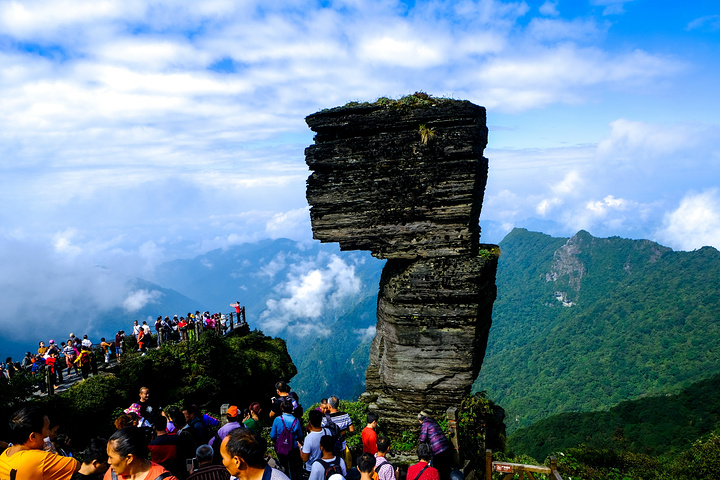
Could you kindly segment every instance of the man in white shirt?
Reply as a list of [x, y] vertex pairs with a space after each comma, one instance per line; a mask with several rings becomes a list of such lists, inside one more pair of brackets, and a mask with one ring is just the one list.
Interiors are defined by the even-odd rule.
[[313, 463], [310, 475], [309, 480], [323, 480], [331, 474], [341, 474], [344, 478], [347, 474], [346, 466], [343, 459], [335, 456], [333, 452], [335, 445], [335, 438], [329, 435], [323, 435], [320, 440], [320, 446], [322, 453], [322, 457], [317, 460]]
[[331, 435], [329, 429], [321, 427], [323, 415], [319, 410], [312, 410], [308, 413], [309, 419], [308, 429], [309, 433], [305, 438], [300, 453], [303, 462], [305, 462], [304, 467], [307, 472], [311, 472], [313, 463], [322, 456], [320, 445], [320, 438], [325, 435]]

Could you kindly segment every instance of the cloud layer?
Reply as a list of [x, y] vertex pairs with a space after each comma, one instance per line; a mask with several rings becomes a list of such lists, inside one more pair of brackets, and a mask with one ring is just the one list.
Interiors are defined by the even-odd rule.
[[[319, 254], [317, 258], [290, 265], [289, 273], [276, 289], [278, 297], [267, 301], [267, 308], [260, 316], [260, 323], [264, 331], [272, 335], [291, 335], [303, 337], [311, 334], [322, 337], [330, 334], [328, 319], [343, 307], [344, 302], [351, 299], [356, 300], [361, 288], [365, 287], [355, 273], [355, 265], [348, 264], [336, 255]], [[280, 265], [285, 266], [285, 258], [277, 258], [268, 263], [270, 270], [275, 270]]]
[[[303, 117], [323, 108], [385, 96], [398, 97], [418, 90], [472, 101], [488, 107], [490, 176], [481, 219], [498, 222], [505, 231], [529, 218], [555, 222], [566, 235], [584, 227], [596, 235], [650, 237], [680, 249], [717, 245], [717, 180], [720, 168], [716, 98], [707, 90], [718, 82], [717, 56], [703, 53], [716, 47], [717, 15], [695, 5], [684, 5], [680, 30], [672, 9], [621, 0], [595, 0], [581, 7], [555, 1], [536, 2], [485, 0], [399, 2], [394, 0], [307, 2], [226, 2], [38, 0], [0, 2], [0, 225], [0, 276], [4, 323], [36, 308], [61, 317], [80, 303], [91, 312], [109, 305], [132, 310], [153, 299], [153, 293], [132, 288], [124, 279], [150, 275], [159, 263], [265, 237], [311, 238], [305, 193], [304, 148], [313, 141]], [[267, 325], [303, 324], [317, 312], [332, 307], [332, 291], [348, 291], [351, 266], [331, 263], [297, 272], [267, 311]]]

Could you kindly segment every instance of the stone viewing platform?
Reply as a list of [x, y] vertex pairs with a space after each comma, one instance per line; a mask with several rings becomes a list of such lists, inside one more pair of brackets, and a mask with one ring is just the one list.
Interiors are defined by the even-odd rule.
[[478, 223], [487, 178], [488, 160], [482, 156], [487, 143], [486, 110], [467, 101], [432, 98], [422, 92], [399, 100], [381, 99], [372, 104], [350, 105], [317, 112], [305, 119], [315, 133], [315, 143], [306, 149], [306, 161], [312, 172], [307, 182], [307, 194], [314, 237], [323, 242], [338, 242], [342, 250], [369, 250], [375, 257], [388, 259], [382, 275], [378, 300], [377, 333], [371, 347], [365, 399], [391, 429], [400, 430], [418, 427], [414, 417], [421, 410], [443, 413], [448, 406], [458, 406], [462, 398], [468, 394], [482, 364], [491, 322], [492, 307], [496, 294], [497, 248], [479, 245], [480, 231]]

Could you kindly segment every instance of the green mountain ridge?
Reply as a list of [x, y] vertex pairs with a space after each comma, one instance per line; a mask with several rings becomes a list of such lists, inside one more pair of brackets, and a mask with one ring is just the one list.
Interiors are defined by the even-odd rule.
[[497, 274], [498, 298], [495, 303], [488, 350], [474, 389], [484, 391], [508, 412], [508, 430], [528, 425], [552, 414], [608, 409], [622, 401], [646, 396], [677, 392], [694, 382], [720, 372], [717, 355], [720, 350], [718, 315], [720, 311], [720, 252], [710, 246], [691, 252], [675, 252], [654, 242], [613, 237], [601, 240], [582, 230], [572, 238], [556, 238], [515, 228], [499, 245], [502, 251]]
[[528, 427], [517, 430], [508, 440], [508, 447], [517, 453], [523, 453], [541, 461], [549, 455], [583, 444], [590, 448], [601, 449], [605, 448], [620, 449], [656, 456], [680, 453], [690, 447], [694, 441], [706, 435], [720, 427], [720, 375], [716, 375], [696, 383], [674, 395], [665, 395], [622, 402], [606, 411], [581, 413], [575, 412], [563, 413], [545, 418]]

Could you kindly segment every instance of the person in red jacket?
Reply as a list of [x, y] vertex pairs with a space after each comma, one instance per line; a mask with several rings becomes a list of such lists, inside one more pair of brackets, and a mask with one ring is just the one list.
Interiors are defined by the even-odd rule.
[[367, 415], [367, 424], [362, 433], [362, 437], [363, 451], [375, 455], [377, 452], [377, 437], [376, 430], [379, 417], [377, 413], [373, 412], [369, 412]]
[[432, 450], [429, 444], [425, 443], [421, 443], [418, 448], [417, 453], [419, 458], [419, 462], [409, 467], [407, 474], [407, 480], [440, 480], [439, 471], [435, 468], [430, 466], [429, 463], [432, 458]]

